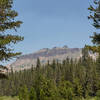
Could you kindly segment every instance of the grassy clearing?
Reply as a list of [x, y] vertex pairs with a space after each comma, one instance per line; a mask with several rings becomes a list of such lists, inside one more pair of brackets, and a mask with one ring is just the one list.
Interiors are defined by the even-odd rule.
[[0, 100], [19, 100], [18, 97], [14, 97], [2, 96], [4, 97], [0, 97]]
[[[0, 97], [0, 100], [19, 100], [18, 97], [14, 97], [2, 96], [4, 97]], [[96, 98], [92, 98], [90, 99], [81, 99], [84, 100], [98, 100]]]
[[89, 98], [87, 99], [82, 99], [85, 100], [98, 100], [95, 98]]

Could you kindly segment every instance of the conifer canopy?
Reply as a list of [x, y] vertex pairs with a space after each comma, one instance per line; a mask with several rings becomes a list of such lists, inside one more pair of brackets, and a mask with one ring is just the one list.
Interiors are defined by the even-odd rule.
[[[93, 22], [93, 24], [92, 24], [94, 28], [96, 28], [98, 31], [100, 28], [100, 0], [94, 0], [94, 6], [90, 5], [91, 6], [87, 9], [90, 11], [90, 16], [89, 14], [88, 19], [91, 19]], [[91, 36], [92, 40], [92, 43], [95, 45], [93, 46], [87, 46], [88, 48], [94, 52], [98, 52], [100, 55], [100, 32], [94, 32], [94, 34], [95, 35]]]
[[[12, 30], [17, 31], [17, 27], [18, 29], [22, 23], [21, 21], [18, 21], [14, 19], [18, 16], [18, 13], [14, 10], [13, 9], [13, 0], [0, 0], [0, 59], [1, 63], [3, 61], [8, 61], [12, 58], [17, 56], [21, 54], [20, 52], [14, 52], [14, 49], [12, 48], [14, 43], [15, 44], [18, 42], [23, 40], [23, 37], [22, 37], [18, 35], [13, 34], [15, 33], [10, 33], [11, 31], [9, 30]], [[8, 33], [9, 31], [9, 35]]]

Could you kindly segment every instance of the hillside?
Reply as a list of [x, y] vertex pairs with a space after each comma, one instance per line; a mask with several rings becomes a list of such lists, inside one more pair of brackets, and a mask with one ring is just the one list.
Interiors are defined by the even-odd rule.
[[42, 64], [44, 64], [49, 60], [51, 63], [53, 59], [58, 60], [60, 62], [68, 57], [71, 58], [76, 59], [74, 58], [78, 59], [83, 55], [81, 53], [82, 49], [80, 48], [69, 48], [66, 46], [62, 47], [55, 47], [51, 49], [48, 48], [44, 48], [34, 53], [28, 54], [27, 55], [23, 55], [16, 59], [16, 61], [10, 65], [13, 69], [17, 70], [28, 69], [32, 67], [33, 66], [31, 65], [36, 66], [37, 58], [39, 58]]

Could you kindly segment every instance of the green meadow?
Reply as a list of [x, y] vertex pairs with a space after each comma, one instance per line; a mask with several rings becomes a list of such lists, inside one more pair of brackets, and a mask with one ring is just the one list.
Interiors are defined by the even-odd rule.
[[19, 100], [18, 97], [14, 97], [6, 96], [2, 96], [4, 97], [0, 97], [0, 100]]
[[[6, 96], [2, 96], [4, 97], [0, 97], [0, 100], [19, 100], [18, 97], [14, 97]], [[93, 98], [90, 98], [86, 99], [80, 99], [83, 100], [98, 100], [100, 99]]]

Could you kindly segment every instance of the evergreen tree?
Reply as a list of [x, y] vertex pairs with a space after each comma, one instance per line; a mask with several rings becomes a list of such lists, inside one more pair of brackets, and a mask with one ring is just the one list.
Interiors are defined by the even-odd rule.
[[38, 57], [37, 60], [36, 69], [40, 69], [41, 63], [40, 64], [40, 59]]
[[75, 96], [79, 97], [80, 99], [82, 96], [83, 91], [82, 84], [80, 83], [80, 79], [76, 78], [74, 80], [74, 90]]
[[[91, 4], [90, 7], [88, 9], [90, 12], [90, 16], [88, 16], [88, 19], [91, 19], [93, 22], [92, 26], [93, 25], [96, 29], [100, 29], [100, 0], [94, 0], [95, 7], [94, 5], [94, 8]], [[95, 35], [91, 36], [93, 44], [95, 45], [93, 46], [87, 46], [88, 48], [94, 52], [98, 52], [100, 56], [100, 33], [94, 32], [94, 34]]]
[[29, 94], [29, 100], [37, 100], [36, 92], [34, 88], [32, 87]]
[[20, 88], [19, 95], [19, 100], [29, 100], [29, 95], [28, 90], [25, 84], [24, 86]]
[[[5, 31], [14, 29], [16, 32], [18, 27], [19, 28], [22, 23], [21, 21], [15, 21], [15, 17], [19, 16], [18, 15], [18, 13], [14, 10], [12, 9], [13, 1], [14, 0], [0, 0], [0, 59], [1, 63], [3, 61], [8, 61], [12, 58], [17, 56], [21, 54], [22, 53], [16, 52], [16, 54], [13, 50], [12, 45], [15, 44], [20, 41], [23, 40], [23, 37], [17, 35], [11, 34], [7, 34], [7, 32]], [[0, 66], [2, 69], [3, 67], [4, 66]]]
[[68, 81], [64, 81], [62, 80], [58, 88], [59, 90], [59, 92], [61, 100], [74, 100], [74, 92], [72, 84]]
[[[97, 64], [96, 68], [98, 76], [99, 77], [100, 77], [100, 31], [99, 33], [100, 25], [100, 0], [94, 0], [94, 6], [90, 5], [91, 6], [87, 9], [90, 11], [90, 16], [88, 16], [88, 19], [91, 19], [93, 22], [93, 24], [92, 24], [94, 28], [95, 28], [99, 31], [98, 32], [94, 32], [94, 34], [95, 35], [91, 36], [93, 44], [95, 45], [91, 46], [87, 46], [87, 48], [88, 48], [94, 52], [95, 54], [95, 52], [98, 53]], [[100, 79], [100, 78], [99, 78], [99, 79]]]
[[82, 50], [82, 62], [85, 67], [87, 64], [87, 63], [89, 56], [89, 51], [87, 47], [86, 49], [86, 45]]

